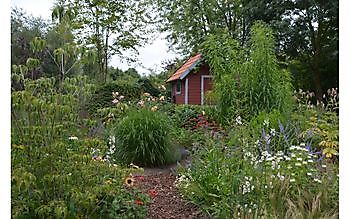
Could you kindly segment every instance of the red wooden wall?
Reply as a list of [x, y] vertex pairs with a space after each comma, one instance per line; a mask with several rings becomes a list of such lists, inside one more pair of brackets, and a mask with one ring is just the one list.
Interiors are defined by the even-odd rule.
[[[200, 66], [200, 67], [196, 72], [192, 72], [186, 77], [182, 80], [181, 94], [176, 94], [176, 81], [172, 81], [172, 95], [174, 99], [176, 104], [184, 104], [185, 102], [185, 82], [187, 77], [188, 79], [188, 104], [199, 105], [201, 104], [201, 76], [204, 75], [210, 75], [209, 69], [209, 65], [204, 64]], [[204, 91], [206, 91], [212, 89], [211, 82], [212, 79], [209, 79], [205, 78], [204, 83]]]

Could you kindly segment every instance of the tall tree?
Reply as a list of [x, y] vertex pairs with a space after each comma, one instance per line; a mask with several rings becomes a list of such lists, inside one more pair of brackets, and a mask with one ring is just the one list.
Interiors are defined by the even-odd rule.
[[225, 31], [233, 38], [242, 38], [242, 23], [243, 1], [241, 0], [230, 1], [220, 0], [210, 0], [196, 1], [176, 0], [170, 1], [164, 0], [158, 0], [156, 4], [158, 11], [160, 14], [162, 25], [160, 27], [161, 31], [169, 32], [167, 39], [172, 42], [172, 45], [186, 54], [193, 52], [193, 50], [197, 50], [207, 35], [215, 33], [219, 31]]
[[[238, 40], [242, 46], [249, 46], [249, 30], [255, 21], [262, 20], [272, 28], [276, 34], [276, 50], [279, 60], [292, 64], [296, 85], [303, 85], [307, 89], [315, 90], [319, 99], [323, 91], [330, 87], [337, 86], [338, 80], [338, 1], [314, 0], [234, 0], [230, 1], [222, 0], [204, 0], [198, 1], [176, 0], [171, 1], [157, 0], [156, 6], [162, 22], [161, 30], [169, 33], [167, 38], [172, 44], [176, 48], [186, 55], [197, 51], [207, 35], [218, 33], [227, 33], [229, 37]], [[311, 79], [305, 83], [298, 83], [306, 79]]]
[[331, 87], [338, 86], [338, 47], [339, 37], [338, 33], [339, 29], [338, 18], [338, 1], [312, 0], [307, 0], [303, 1], [289, 1], [293, 3], [293, 9], [286, 11], [283, 19], [287, 25], [281, 32], [283, 33], [283, 37], [281, 39], [282, 50], [289, 56], [299, 61], [303, 68], [299, 67], [298, 71], [305, 71], [311, 73], [312, 82], [312, 86], [307, 88], [312, 89], [316, 91], [316, 96], [320, 99], [324, 91]]
[[136, 47], [146, 42], [148, 29], [146, 24], [150, 22], [150, 13], [144, 1], [116, 0], [112, 1], [104, 0], [61, 0], [66, 6], [74, 11], [76, 15], [74, 20], [77, 25], [75, 29], [77, 34], [80, 36], [79, 41], [86, 46], [95, 48], [97, 52], [97, 62], [101, 76], [101, 81], [105, 82], [107, 78], [108, 62], [112, 55], [122, 55], [123, 50], [132, 49], [137, 52]]

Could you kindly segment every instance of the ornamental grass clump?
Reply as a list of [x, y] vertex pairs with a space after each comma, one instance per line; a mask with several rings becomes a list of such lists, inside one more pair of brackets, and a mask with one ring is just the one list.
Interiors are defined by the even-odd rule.
[[131, 111], [116, 127], [112, 132], [115, 136], [116, 141], [114, 153], [112, 156], [118, 161], [126, 164], [133, 163], [143, 166], [153, 166], [162, 165], [170, 162], [171, 158], [170, 154], [173, 152], [170, 147], [169, 130], [170, 128], [168, 119], [162, 114], [158, 112], [154, 112], [147, 109], [142, 109], [138, 111]]

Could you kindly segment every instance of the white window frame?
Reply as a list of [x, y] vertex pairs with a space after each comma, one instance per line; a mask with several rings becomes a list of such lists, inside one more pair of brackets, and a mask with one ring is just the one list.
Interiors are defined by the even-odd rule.
[[211, 75], [201, 75], [201, 105], [205, 104], [204, 103], [204, 80], [207, 78], [213, 78], [213, 76]]

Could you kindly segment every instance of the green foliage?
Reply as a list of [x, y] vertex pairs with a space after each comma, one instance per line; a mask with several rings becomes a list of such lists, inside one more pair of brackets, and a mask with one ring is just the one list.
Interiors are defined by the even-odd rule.
[[229, 2], [220, 0], [212, 1], [207, 0], [198, 2], [181, 0], [168, 1], [164, 0], [158, 0], [156, 3], [162, 25], [161, 26], [161, 30], [167, 33], [167, 38], [175, 47], [185, 54], [188, 54], [199, 49], [206, 36], [220, 32], [226, 32], [229, 37], [240, 39], [244, 42], [247, 39], [241, 39], [246, 37], [246, 29], [242, 27], [250, 20], [242, 18], [246, 3], [241, 1], [231, 1]]
[[138, 111], [132, 111], [110, 132], [116, 138], [115, 151], [114, 155], [117, 161], [128, 164], [131, 163], [135, 163], [144, 166], [151, 166], [162, 165], [168, 163], [170, 156], [175, 151], [171, 151], [169, 135], [170, 129], [169, 122], [165, 116], [160, 113], [151, 111], [147, 109], [142, 109]]
[[138, 84], [139, 82], [141, 89], [144, 91], [142, 92], [146, 92], [150, 94], [155, 97], [156, 97], [160, 94], [160, 90], [155, 87], [154, 86], [149, 79], [145, 78], [143, 78], [138, 81]]
[[52, 143], [55, 139], [69, 136], [72, 132], [77, 133], [73, 130], [79, 130], [79, 126], [80, 122], [78, 112], [82, 109], [85, 102], [89, 97], [93, 85], [88, 84], [85, 77], [79, 77], [77, 78], [67, 78], [61, 88], [61, 92], [58, 92], [59, 89], [55, 87], [56, 80], [53, 78], [42, 78], [35, 81], [28, 80], [25, 84], [25, 90], [21, 91], [13, 92], [11, 96], [12, 100], [12, 109], [11, 113], [12, 123], [11, 127], [13, 136], [12, 142], [19, 144], [43, 146]]
[[251, 114], [256, 115], [261, 111], [269, 112], [276, 109], [283, 113], [289, 113], [291, 109], [292, 99], [292, 89], [290, 81], [291, 81], [290, 76], [288, 72], [280, 69], [278, 65], [274, 50], [274, 40], [272, 30], [263, 23], [259, 22], [254, 24], [251, 30], [251, 53], [249, 62], [245, 64], [246, 69], [245, 71], [245, 75], [242, 80], [245, 85], [245, 90], [248, 100], [248, 107]]
[[269, 112], [275, 109], [287, 114], [291, 111], [292, 97], [290, 78], [289, 73], [280, 69], [274, 51], [274, 42], [272, 34], [272, 30], [262, 23], [258, 22], [252, 27], [251, 34], [251, 44], [249, 50], [249, 56], [245, 56], [243, 51], [238, 44], [238, 42], [230, 38], [225, 34], [210, 35], [203, 44], [205, 57], [209, 64], [215, 77], [214, 82], [214, 90], [217, 101], [217, 105], [219, 112], [219, 121], [223, 124], [227, 125], [232, 123], [238, 115], [243, 116], [248, 119], [259, 114], [259, 112], [264, 111]]
[[[130, 169], [124, 169], [118, 166], [108, 164], [103, 160], [92, 159], [95, 151], [101, 151], [101, 153], [107, 149], [107, 145], [102, 141], [97, 139], [85, 140], [74, 139], [54, 143], [45, 147], [16, 145], [12, 145], [12, 156], [11, 160], [12, 166], [11, 189], [12, 216], [15, 218], [66, 218], [89, 217], [108, 217], [108, 215], [115, 214], [115, 200], [119, 199], [120, 205], [126, 206], [130, 203], [134, 203], [134, 199], [142, 199], [146, 205], [148, 199], [143, 195], [138, 193], [131, 188], [127, 191], [123, 186], [124, 178], [134, 171]], [[124, 213], [130, 215], [141, 215], [146, 210], [144, 206], [138, 206], [138, 213], [131, 209], [125, 209]]]
[[255, 22], [260, 20], [270, 25], [276, 34], [278, 46], [277, 47], [279, 60], [290, 67], [294, 77], [294, 85], [299, 88], [314, 90], [318, 90], [317, 95], [319, 99], [323, 91], [338, 84], [338, 67], [339, 51], [338, 47], [339, 37], [338, 10], [340, 1], [300, 1], [288, 0], [284, 1], [274, 0], [227, 1], [223, 0], [209, 0], [197, 1], [175, 0], [171, 1], [159, 0], [156, 3], [161, 23], [160, 29], [167, 34], [167, 38], [172, 44], [176, 48], [186, 55], [201, 49], [201, 44], [211, 35], [226, 33], [228, 39], [235, 39], [239, 41], [240, 45], [246, 47], [249, 43], [249, 31]]
[[[114, 55], [124, 56], [121, 55], [124, 50], [131, 49], [136, 50], [135, 47], [144, 44], [147, 40], [147, 34], [150, 26], [146, 24], [151, 21], [151, 14], [147, 7], [146, 1], [113, 1], [113, 2], [105, 0], [88, 0], [90, 1], [66, 2], [67, 4], [60, 4], [68, 11], [74, 12], [74, 15], [71, 20], [74, 24], [74, 28], [78, 35], [82, 38], [81, 43], [87, 47], [92, 47], [97, 50], [96, 57], [96, 63], [98, 67], [100, 82], [106, 83], [107, 79], [108, 62], [110, 57]], [[127, 16], [129, 15], [136, 15], [134, 16]]]
[[336, 160], [339, 153], [339, 119], [337, 113], [339, 109], [339, 97], [337, 88], [333, 88], [328, 90], [321, 101], [317, 100], [316, 105], [313, 104], [315, 96], [313, 92], [299, 90], [299, 92], [295, 92], [295, 98], [297, 103], [295, 109], [295, 111], [291, 116], [294, 122], [304, 131], [300, 133], [300, 138], [313, 142], [315, 148], [321, 151], [324, 156], [328, 159]]
[[141, 93], [140, 87], [136, 84], [124, 84], [116, 82], [113, 82], [97, 87], [95, 92], [92, 96], [90, 100], [87, 104], [90, 113], [95, 115], [97, 111], [104, 108], [113, 106], [112, 100], [113, 100], [112, 92], [119, 92], [120, 95], [124, 95], [126, 100], [134, 100], [140, 97]]
[[[223, 142], [210, 141], [203, 145], [199, 151], [194, 154], [192, 168], [183, 171], [176, 183], [186, 198], [200, 206], [202, 210], [217, 218], [234, 218], [238, 217], [259, 218], [273, 217], [282, 218], [291, 215], [291, 211], [301, 213], [309, 218], [318, 218], [337, 213], [338, 199], [338, 170], [337, 165], [318, 161], [319, 156], [305, 148], [305, 144], [287, 147], [285, 151], [267, 151], [264, 146], [266, 138], [257, 140], [245, 134], [237, 141], [236, 136], [227, 143]], [[294, 135], [286, 138], [284, 144], [291, 145], [298, 135]], [[270, 146], [279, 142], [270, 139]], [[270, 138], [279, 138], [277, 134]]]
[[174, 111], [170, 115], [175, 124], [179, 127], [183, 127], [189, 119], [197, 117], [201, 112], [200, 107], [193, 105], [176, 105]]
[[[123, 168], [112, 164], [107, 159], [102, 159], [109, 149], [105, 141], [97, 138], [85, 139], [81, 137], [87, 134], [86, 129], [96, 125], [96, 121], [85, 119], [79, 119], [79, 113], [94, 87], [87, 82], [87, 77], [79, 77], [75, 78], [66, 78], [60, 87], [56, 87], [57, 80], [53, 78], [41, 78], [35, 81], [25, 80], [25, 90], [12, 93], [12, 118], [11, 135], [12, 139], [11, 162], [12, 166], [11, 189], [12, 218], [75, 218], [90, 217], [94, 218], [114, 216], [117, 207], [122, 214], [131, 217], [144, 217], [149, 198], [131, 188], [126, 189], [123, 183], [126, 176], [130, 176], [135, 170]], [[136, 200], [142, 200], [144, 204], [130, 207], [130, 203], [134, 204]]]
[[111, 208], [111, 210], [109, 216], [111, 218], [123, 219], [138, 218], [145, 218], [147, 214], [147, 209], [144, 205], [150, 201], [149, 197], [141, 193], [137, 193], [133, 191], [129, 190], [130, 191], [126, 191], [119, 196], [116, 196], [112, 203]]

